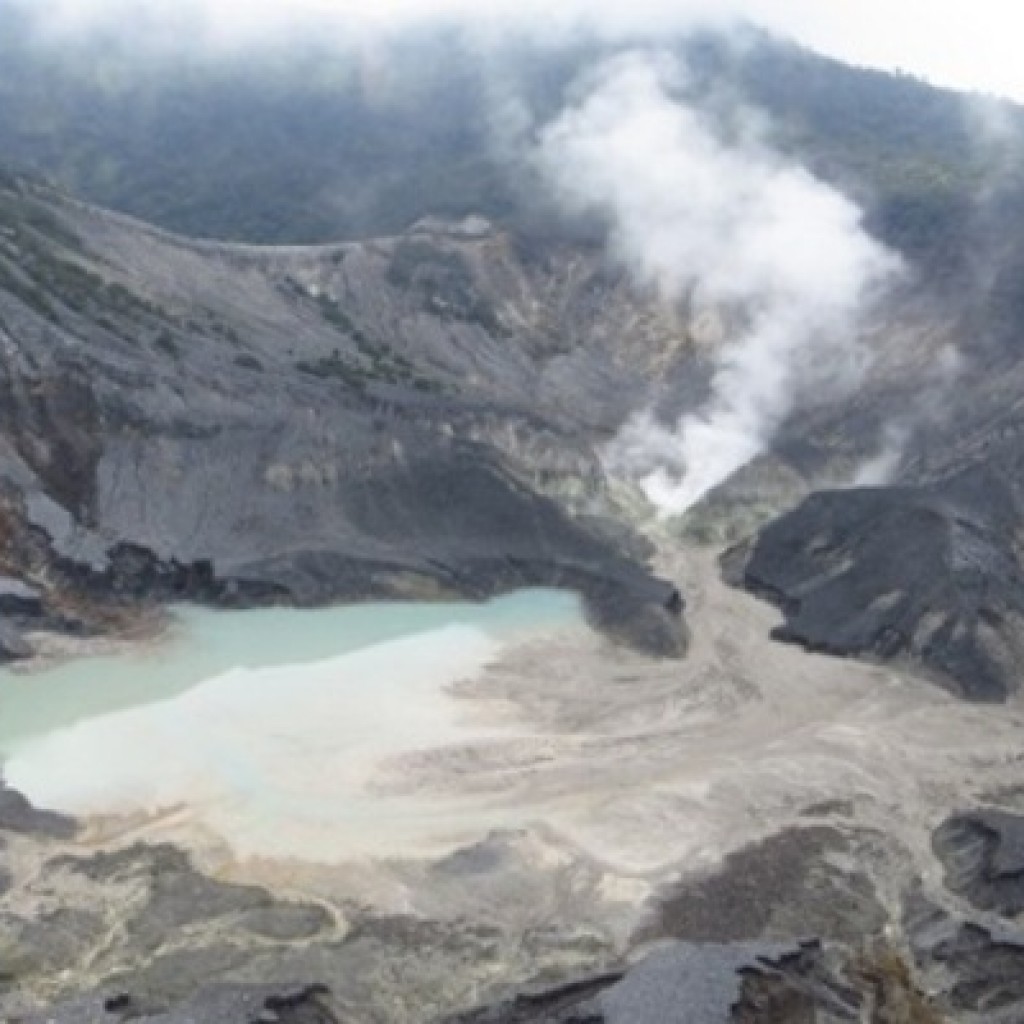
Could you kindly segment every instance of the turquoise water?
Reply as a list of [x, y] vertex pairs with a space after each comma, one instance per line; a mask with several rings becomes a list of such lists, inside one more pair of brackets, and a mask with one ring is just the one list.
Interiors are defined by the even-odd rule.
[[38, 671], [0, 670], [0, 758], [26, 739], [113, 712], [173, 698], [230, 670], [306, 665], [453, 626], [471, 627], [500, 642], [539, 628], [556, 627], [581, 622], [579, 598], [563, 591], [532, 588], [480, 604], [389, 602], [310, 610], [275, 608], [241, 611], [175, 606], [170, 631], [158, 641], [116, 653], [75, 659]]
[[582, 625], [579, 599], [562, 592], [532, 589], [479, 605], [406, 603], [364, 605], [315, 611], [276, 609], [240, 612], [181, 607], [174, 610], [174, 625], [160, 641], [109, 655], [78, 659], [33, 673], [0, 672], [0, 756], [4, 778], [36, 804], [98, 822], [168, 822], [222, 840], [236, 855], [320, 860], [413, 851], [456, 828], [502, 827], [508, 823], [504, 810], [475, 807], [466, 816], [417, 792], [418, 776], [402, 769], [407, 759], [507, 740], [521, 728], [497, 702], [461, 696], [452, 685], [480, 676], [512, 642]]

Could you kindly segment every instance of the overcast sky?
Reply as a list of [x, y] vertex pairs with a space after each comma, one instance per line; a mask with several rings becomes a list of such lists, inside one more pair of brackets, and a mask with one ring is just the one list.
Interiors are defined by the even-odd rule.
[[747, 17], [827, 53], [853, 62], [916, 74], [938, 84], [1005, 95], [1024, 101], [1024, 62], [1019, 55], [1024, 27], [1024, 10], [1012, 0], [426, 0], [424, 0], [30, 0], [34, 12], [62, 10], [67, 19], [89, 18], [119, 7], [137, 13], [144, 4], [167, 9], [180, 25], [184, 9], [192, 4], [201, 9], [209, 31], [221, 39], [240, 39], [280, 32], [284, 27], [328, 19], [348, 24], [403, 23], [443, 14], [494, 24], [510, 19], [553, 32], [582, 20], [610, 32], [640, 27], [673, 28], [699, 18], [721, 18], [726, 11]]

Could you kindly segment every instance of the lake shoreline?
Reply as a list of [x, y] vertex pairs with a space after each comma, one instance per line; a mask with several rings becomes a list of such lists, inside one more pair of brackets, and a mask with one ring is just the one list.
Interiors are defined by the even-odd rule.
[[[685, 663], [643, 658], [590, 631], [558, 630], [513, 645], [447, 692], [470, 728], [497, 727], [490, 738], [389, 753], [366, 779], [373, 798], [463, 809], [447, 846], [406, 841], [383, 855], [355, 855], [342, 842], [312, 858], [242, 856], [186, 804], [144, 821], [84, 819], [76, 840], [14, 838], [11, 887], [0, 906], [26, 921], [42, 919], [55, 892], [62, 905], [100, 915], [93, 932], [84, 927], [63, 981], [45, 966], [23, 977], [20, 997], [42, 1008], [107, 985], [167, 1007], [215, 984], [324, 984], [333, 1013], [405, 1024], [426, 1024], [482, 1002], [497, 1002], [523, 984], [568, 982], [623, 966], [669, 938], [706, 943], [817, 936], [844, 956], [860, 955], [861, 943], [895, 933], [917, 944], [902, 914], [911, 897], [951, 906], [932, 846], [932, 832], [953, 807], [972, 804], [979, 792], [1006, 792], [1024, 724], [1019, 709], [965, 704], [916, 677], [885, 668], [811, 654], [769, 640], [778, 611], [722, 583], [710, 551], [665, 551], [667, 565], [693, 596], [694, 644]], [[184, 892], [192, 893], [186, 924], [153, 942], [162, 917]], [[254, 917], [278, 936], [270, 942], [249, 932]], [[482, 807], [506, 817], [502, 822], [471, 814]]]

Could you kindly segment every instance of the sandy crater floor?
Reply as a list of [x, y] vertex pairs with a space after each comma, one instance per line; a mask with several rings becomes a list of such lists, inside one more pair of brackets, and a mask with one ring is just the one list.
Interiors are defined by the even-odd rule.
[[[694, 646], [684, 662], [654, 662], [615, 647], [585, 628], [568, 624], [510, 645], [443, 645], [455, 659], [403, 714], [411, 732], [378, 736], [371, 720], [349, 722], [362, 754], [338, 774], [330, 747], [295, 751], [315, 798], [309, 816], [256, 794], [259, 814], [217, 798], [201, 776], [161, 808], [90, 815], [76, 839], [4, 835], [7, 891], [0, 891], [0, 914], [18, 915], [17, 942], [11, 949], [25, 980], [0, 1000], [0, 1017], [114, 985], [173, 1001], [213, 983], [326, 982], [344, 1019], [393, 1024], [424, 1024], [530, 984], [551, 983], [602, 970], [685, 919], [687, 934], [746, 937], [840, 933], [856, 944], [882, 921], [898, 930], [906, 893], [919, 877], [929, 898], [950, 903], [930, 843], [932, 829], [953, 810], [998, 791], [1019, 810], [1024, 794], [1024, 708], [962, 704], [926, 681], [884, 668], [812, 655], [769, 641], [774, 609], [721, 583], [711, 552], [672, 553], [660, 569], [685, 588]], [[376, 695], [398, 714], [403, 691], [396, 675], [394, 688]], [[729, 854], [770, 835], [758, 854], [722, 863]], [[324, 799], [343, 789], [345, 816]], [[172, 848], [168, 842], [188, 851], [200, 875]]]
[[[767, 639], [777, 615], [771, 607], [723, 585], [709, 552], [675, 552], [662, 567], [688, 594], [693, 647], [685, 662], [653, 662], [617, 648], [586, 629], [566, 628], [508, 649], [447, 690], [458, 708], [459, 730], [446, 741], [422, 750], [386, 751], [360, 768], [360, 819], [332, 834], [319, 825], [316, 842], [283, 826], [278, 854], [248, 851], [188, 800], [158, 816], [93, 818], [83, 842], [90, 845], [166, 839], [190, 848], [202, 868], [223, 878], [264, 884], [277, 891], [343, 904], [352, 898], [383, 911], [413, 912], [434, 919], [484, 915], [514, 928], [542, 915], [558, 903], [565, 914], [581, 914], [620, 941], [644, 915], [645, 900], [661, 881], [716, 866], [729, 851], [828, 808], [842, 807], [844, 821], [884, 831], [907, 847], [925, 878], [937, 870], [928, 845], [930, 831], [948, 812], [986, 790], [1024, 779], [1022, 709], [963, 704], [925, 681], [862, 663], [812, 655]], [[351, 843], [352, 826], [373, 840]]]

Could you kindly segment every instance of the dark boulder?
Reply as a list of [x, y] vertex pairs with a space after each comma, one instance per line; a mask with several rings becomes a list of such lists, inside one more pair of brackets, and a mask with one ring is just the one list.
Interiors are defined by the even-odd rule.
[[327, 989], [316, 985], [300, 985], [288, 987], [225, 985], [205, 990], [179, 1005], [160, 1009], [141, 1004], [127, 991], [105, 996], [99, 995], [76, 1000], [24, 1018], [24, 1024], [124, 1024], [129, 1021], [144, 1020], [153, 1024], [338, 1024], [338, 1018], [326, 1004]]
[[78, 829], [72, 818], [51, 812], [34, 808], [23, 795], [5, 786], [0, 780], [0, 831], [36, 835], [58, 839], [67, 839], [73, 837]]
[[933, 850], [945, 867], [947, 887], [964, 897], [976, 908], [1012, 917], [1024, 910], [1024, 817], [1000, 810], [977, 810], [953, 815], [935, 830], [932, 839]]
[[1024, 660], [1024, 576], [1015, 543], [1020, 517], [1017, 496], [1000, 471], [983, 466], [937, 484], [918, 487], [890, 487], [814, 493], [793, 511], [766, 526], [753, 540], [722, 557], [727, 580], [779, 605], [786, 621], [772, 633], [776, 639], [800, 644], [812, 651], [911, 662], [958, 696], [975, 701], [1001, 701], [1014, 688], [1018, 665]]
[[6, 621], [0, 620], [0, 662], [8, 662], [26, 659], [32, 655], [32, 649], [16, 626]]
[[444, 1024], [726, 1024], [733, 1021], [756, 1021], [765, 1024], [815, 1020], [817, 1008], [828, 1009], [830, 1021], [860, 1021], [861, 997], [830, 973], [823, 948], [816, 942], [773, 945], [752, 943], [726, 945], [678, 943], [654, 953], [622, 975], [609, 975], [515, 998], [501, 1004], [449, 1018]]

